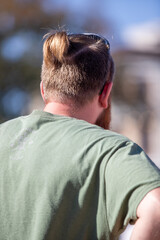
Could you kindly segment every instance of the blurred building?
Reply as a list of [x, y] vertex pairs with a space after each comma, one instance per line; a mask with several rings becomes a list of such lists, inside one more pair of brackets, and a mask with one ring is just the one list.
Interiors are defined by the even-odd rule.
[[156, 164], [160, 166], [160, 151], [159, 147], [160, 135], [160, 109], [159, 105], [160, 101], [160, 35], [158, 22], [155, 22], [135, 27], [130, 29], [124, 33], [124, 38], [127, 44], [127, 49], [118, 51], [113, 55], [117, 65], [116, 82], [114, 92], [113, 121], [112, 128], [122, 133], [140, 145], [156, 163]]
[[[160, 35], [159, 26], [160, 22], [149, 23], [144, 25], [131, 28], [124, 34], [124, 38], [129, 48], [115, 53], [115, 58], [117, 65], [116, 83], [114, 91], [113, 122], [113, 129], [118, 131], [139, 144], [147, 153], [156, 164], [160, 167], [160, 150], [159, 146], [160, 138], [160, 65]], [[129, 225], [126, 231], [120, 236], [120, 240], [129, 240], [133, 229], [134, 228]], [[117, 97], [115, 93], [119, 94]]]

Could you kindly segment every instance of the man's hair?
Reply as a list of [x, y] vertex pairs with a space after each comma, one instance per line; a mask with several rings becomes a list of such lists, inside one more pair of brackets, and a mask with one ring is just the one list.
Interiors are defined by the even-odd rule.
[[47, 103], [53, 99], [63, 103], [67, 102], [69, 100], [73, 100], [73, 102], [79, 105], [83, 105], [88, 101], [92, 100], [94, 96], [100, 92], [106, 82], [112, 81], [114, 69], [114, 64], [111, 56], [109, 50], [103, 40], [99, 39], [95, 39], [83, 34], [67, 35], [67, 33], [63, 31], [63, 32], [50, 33], [46, 35], [45, 40], [43, 47], [43, 60], [41, 76], [42, 82], [43, 80], [44, 96]]

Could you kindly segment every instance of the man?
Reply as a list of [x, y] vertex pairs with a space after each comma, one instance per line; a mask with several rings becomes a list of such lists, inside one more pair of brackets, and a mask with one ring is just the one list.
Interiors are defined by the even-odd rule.
[[65, 32], [49, 33], [44, 43], [43, 52], [43, 61], [41, 79], [41, 92], [45, 105], [44, 111], [35, 111], [28, 116], [18, 118], [1, 124], [0, 131], [1, 142], [0, 161], [0, 240], [20, 240], [65, 239], [69, 240], [104, 239], [116, 239], [129, 223], [136, 223], [131, 240], [160, 240], [160, 171], [146, 155], [141, 148], [128, 139], [109, 130], [110, 114], [110, 94], [112, 87], [112, 82], [114, 66], [108, 41], [104, 38], [94, 34], [69, 34]]

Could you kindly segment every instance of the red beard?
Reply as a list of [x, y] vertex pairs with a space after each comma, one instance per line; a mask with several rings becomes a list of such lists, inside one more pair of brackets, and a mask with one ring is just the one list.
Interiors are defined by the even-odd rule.
[[107, 130], [111, 129], [110, 128], [111, 118], [111, 97], [109, 97], [108, 101], [108, 105], [107, 109], [104, 109], [103, 111], [97, 119], [95, 123], [97, 125]]

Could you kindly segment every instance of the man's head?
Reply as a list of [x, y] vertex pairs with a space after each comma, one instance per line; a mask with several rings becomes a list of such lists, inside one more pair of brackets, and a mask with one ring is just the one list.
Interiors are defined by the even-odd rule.
[[56, 101], [62, 103], [62, 104], [71, 102], [77, 107], [83, 107], [87, 103], [93, 100], [96, 95], [103, 95], [107, 86], [112, 81], [114, 69], [114, 64], [112, 58], [110, 54], [110, 47], [108, 41], [102, 37], [95, 34], [68, 34], [65, 32], [58, 32], [56, 33], [51, 33], [47, 34], [45, 40], [43, 48], [43, 60], [41, 76], [43, 88], [45, 103]]
[[109, 45], [102, 39], [93, 35], [73, 34], [68, 36], [66, 32], [58, 32], [54, 34], [48, 34], [44, 43], [43, 52], [43, 61], [41, 77], [43, 82], [45, 100], [48, 101], [55, 99], [63, 103], [69, 100], [73, 100], [76, 104], [81, 105], [85, 104], [86, 101], [92, 100], [95, 95], [100, 92], [106, 82], [112, 81], [113, 73], [113, 61], [110, 55], [109, 49]]

